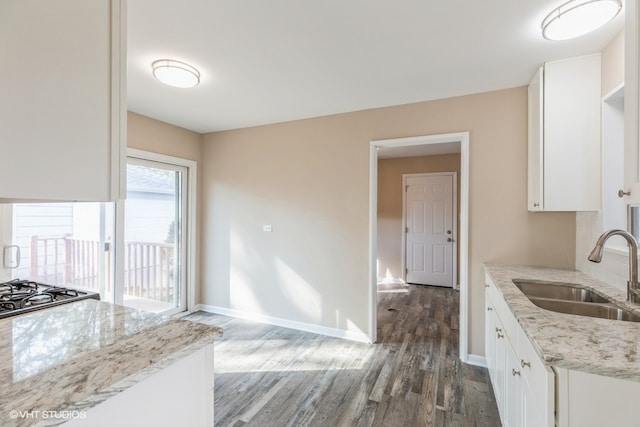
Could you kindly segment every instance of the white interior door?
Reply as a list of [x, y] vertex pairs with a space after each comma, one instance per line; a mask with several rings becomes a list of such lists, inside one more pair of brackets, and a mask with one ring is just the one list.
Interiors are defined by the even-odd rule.
[[453, 287], [455, 274], [454, 269], [455, 226], [454, 217], [454, 174], [431, 174], [405, 175], [405, 194], [406, 272], [406, 283]]

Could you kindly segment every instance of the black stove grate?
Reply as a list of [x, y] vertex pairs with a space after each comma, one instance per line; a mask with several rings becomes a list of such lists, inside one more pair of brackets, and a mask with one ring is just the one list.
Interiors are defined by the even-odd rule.
[[65, 287], [48, 285], [29, 280], [14, 279], [0, 284], [0, 318], [20, 314], [25, 312], [89, 298], [99, 300], [101, 296], [96, 292], [86, 291]]

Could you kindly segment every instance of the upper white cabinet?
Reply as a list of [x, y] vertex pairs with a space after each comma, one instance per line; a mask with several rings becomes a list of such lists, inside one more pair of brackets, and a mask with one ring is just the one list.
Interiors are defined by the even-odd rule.
[[529, 128], [528, 175], [528, 210], [533, 211], [590, 211], [599, 210], [601, 204], [600, 183], [600, 141], [601, 63], [600, 53], [546, 63], [537, 72], [528, 88], [528, 122]]
[[3, 0], [0, 4], [0, 94], [0, 147], [2, 158], [0, 169], [0, 200], [23, 200], [107, 201], [117, 199], [121, 194], [121, 176], [126, 144], [126, 112], [125, 79], [126, 71], [125, 0]]
[[639, 103], [640, 95], [639, 72], [640, 44], [639, 40], [640, 12], [637, 2], [628, 0], [625, 4], [625, 75], [624, 124], [625, 139], [624, 156], [624, 173], [625, 191], [630, 193], [625, 199], [628, 204], [640, 205], [640, 143], [639, 134], [640, 112]]

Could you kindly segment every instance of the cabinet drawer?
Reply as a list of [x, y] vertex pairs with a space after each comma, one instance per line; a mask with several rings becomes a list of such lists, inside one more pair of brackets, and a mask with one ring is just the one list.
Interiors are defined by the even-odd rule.
[[485, 287], [485, 298], [489, 298], [496, 313], [501, 322], [505, 334], [511, 342], [515, 345], [517, 338], [517, 322], [507, 305], [502, 295], [488, 275], [486, 275], [485, 282], [486, 286]]
[[491, 297], [496, 313], [504, 330], [504, 333], [508, 340], [512, 343], [514, 348], [516, 347], [518, 326], [517, 322], [501, 295], [497, 297]]

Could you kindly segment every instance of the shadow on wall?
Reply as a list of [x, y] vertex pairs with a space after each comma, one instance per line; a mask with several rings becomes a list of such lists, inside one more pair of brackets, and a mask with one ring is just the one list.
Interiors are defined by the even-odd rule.
[[[350, 281], [355, 280], [341, 274], [341, 270], [351, 272], [347, 265], [352, 262], [358, 262], [348, 250], [344, 238], [348, 233], [338, 228], [347, 221], [339, 217], [345, 214], [343, 210], [329, 207], [319, 209], [306, 203], [292, 201], [290, 197], [277, 200], [258, 197], [252, 192], [242, 191], [218, 183], [214, 188], [218, 198], [231, 202], [216, 207], [216, 227], [211, 232], [214, 247], [212, 257], [218, 257], [217, 270], [213, 272], [215, 286], [207, 291], [213, 293], [214, 306], [238, 311], [247, 316], [273, 318], [345, 330], [363, 334], [367, 327], [356, 324], [341, 314], [352, 299]], [[272, 225], [272, 232], [263, 231], [263, 225]], [[343, 260], [347, 268], [335, 263], [336, 259]], [[308, 239], [309, 230], [313, 230], [314, 239]], [[224, 263], [219, 261], [226, 256]], [[226, 266], [222, 272], [220, 266]]]

